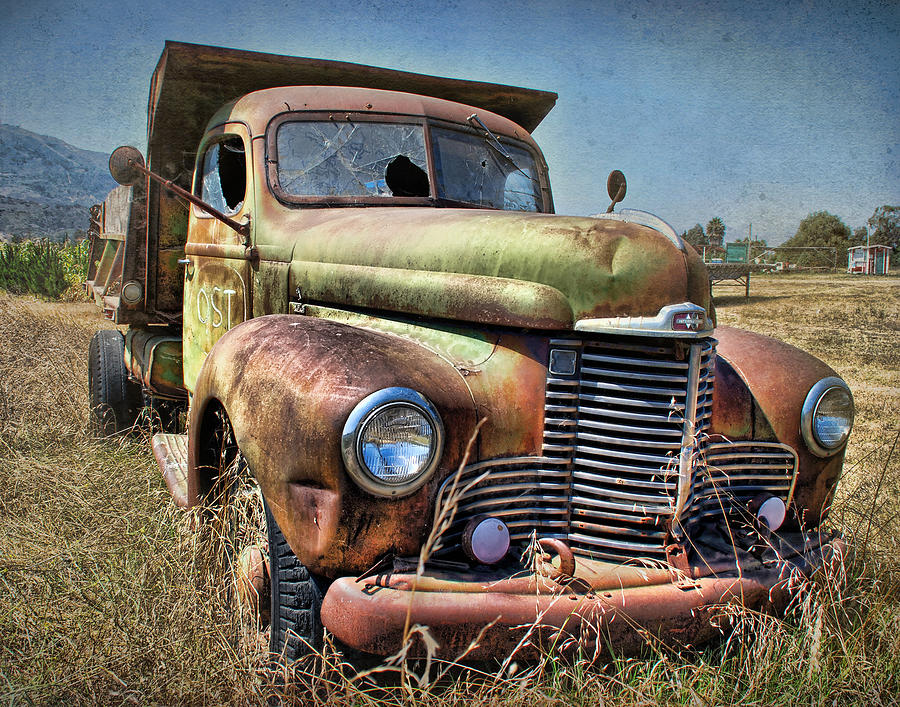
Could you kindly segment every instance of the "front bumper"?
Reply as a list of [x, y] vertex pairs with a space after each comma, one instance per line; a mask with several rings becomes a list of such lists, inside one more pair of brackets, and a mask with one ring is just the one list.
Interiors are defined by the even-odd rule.
[[503, 658], [515, 651], [517, 658], [532, 658], [545, 653], [575, 653], [594, 658], [607, 654], [636, 654], [657, 640], [673, 646], [699, 645], [716, 637], [735, 606], [783, 612], [789, 601], [817, 569], [842, 557], [843, 544], [835, 537], [801, 543], [802, 552], [759, 559], [742, 555], [692, 568], [688, 574], [669, 569], [610, 564], [579, 559], [574, 577], [556, 580], [532, 574], [508, 575], [430, 571], [416, 580], [415, 571], [390, 572], [357, 580], [346, 577], [333, 582], [322, 604], [322, 623], [336, 638], [354, 649], [380, 655], [397, 653], [410, 626], [426, 626], [438, 645], [437, 656], [449, 660]]

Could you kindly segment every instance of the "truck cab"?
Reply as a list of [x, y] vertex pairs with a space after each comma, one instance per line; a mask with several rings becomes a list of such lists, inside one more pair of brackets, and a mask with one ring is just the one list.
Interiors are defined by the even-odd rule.
[[833, 555], [840, 542], [821, 530], [840, 470], [854, 412], [850, 389], [827, 365], [783, 342], [716, 325], [708, 275], [699, 256], [665, 221], [646, 212], [613, 208], [625, 193], [624, 177], [610, 176], [610, 209], [589, 218], [555, 215], [546, 160], [530, 134], [556, 102], [554, 93], [366, 67], [169, 42], [151, 81], [147, 166], [133, 147], [113, 152], [110, 169], [121, 184], [95, 213], [89, 291], [111, 320], [127, 329], [100, 332], [90, 351], [92, 412], [98, 430], [112, 435], [132, 427], [142, 405], [169, 412], [152, 445], [174, 503], [211, 523], [236, 504], [246, 511], [226, 554], [237, 608], [268, 641], [272, 653], [291, 660], [321, 645], [323, 628], [357, 651], [394, 654], [415, 623], [428, 627], [444, 657], [483, 657], [548, 650], [638, 651], [646, 634], [693, 644], [710, 638], [721, 605], [785, 606], [792, 573], [813, 571]]

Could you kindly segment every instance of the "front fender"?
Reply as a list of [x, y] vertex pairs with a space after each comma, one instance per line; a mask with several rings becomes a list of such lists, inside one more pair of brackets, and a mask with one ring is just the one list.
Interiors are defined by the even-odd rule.
[[[388, 551], [401, 555], [417, 554], [431, 521], [431, 502], [439, 482], [459, 466], [476, 421], [473, 399], [461, 374], [448, 362], [419, 345], [397, 336], [326, 320], [290, 315], [268, 315], [245, 322], [224, 335], [211, 350], [198, 377], [190, 417], [190, 430], [200, 431], [208, 404], [217, 400], [227, 411], [239, 446], [257, 479], [278, 524], [300, 561], [315, 573], [330, 575], [363, 572]], [[372, 392], [391, 386], [405, 386], [421, 392], [437, 407], [445, 428], [444, 454], [435, 473], [421, 489], [401, 499], [377, 497], [360, 489], [345, 472], [340, 443], [344, 423], [355, 405]], [[201, 441], [190, 435], [188, 490], [190, 502], [196, 503], [202, 486], [197, 471]]]
[[730, 327], [717, 327], [715, 335], [719, 342], [715, 394], [711, 432], [724, 435], [730, 439], [752, 439], [778, 441], [789, 445], [796, 450], [799, 460], [799, 470], [794, 499], [805, 526], [815, 528], [824, 517], [843, 464], [844, 448], [828, 458], [821, 458], [811, 453], [803, 439], [800, 426], [802, 406], [807, 394], [814, 384], [823, 378], [838, 375], [828, 365], [811, 355], [788, 344], [766, 336]]

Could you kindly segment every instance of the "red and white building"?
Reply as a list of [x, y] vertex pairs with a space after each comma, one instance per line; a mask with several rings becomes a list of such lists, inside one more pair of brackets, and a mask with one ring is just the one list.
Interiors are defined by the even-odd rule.
[[888, 273], [892, 248], [885, 245], [876, 245], [860, 246], [848, 248], [848, 273], [854, 273], [884, 275]]

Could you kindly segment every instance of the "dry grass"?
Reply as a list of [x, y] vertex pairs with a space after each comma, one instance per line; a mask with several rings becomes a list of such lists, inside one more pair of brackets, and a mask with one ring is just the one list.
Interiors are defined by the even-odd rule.
[[[0, 294], [0, 698], [15, 704], [260, 704], [276, 689], [251, 666], [243, 664], [232, 646], [233, 622], [204, 575], [196, 538], [184, 516], [173, 510], [145, 440], [91, 440], [86, 433], [86, 350], [92, 332], [103, 325], [93, 305], [48, 303]], [[808, 584], [786, 622], [738, 610], [729, 641], [701, 652], [672, 652], [656, 645], [640, 658], [616, 659], [598, 667], [549, 657], [539, 664], [450, 669], [439, 682], [391, 679], [354, 679], [332, 651], [325, 658], [335, 667], [279, 690], [287, 703], [467, 705], [670, 704], [892, 704], [900, 693], [900, 449], [889, 452], [900, 427], [900, 280], [830, 276], [754, 277], [750, 302], [729, 294], [719, 298], [719, 321], [783, 338], [822, 357], [848, 380], [856, 395], [858, 417], [833, 518], [853, 540], [845, 570]]]

